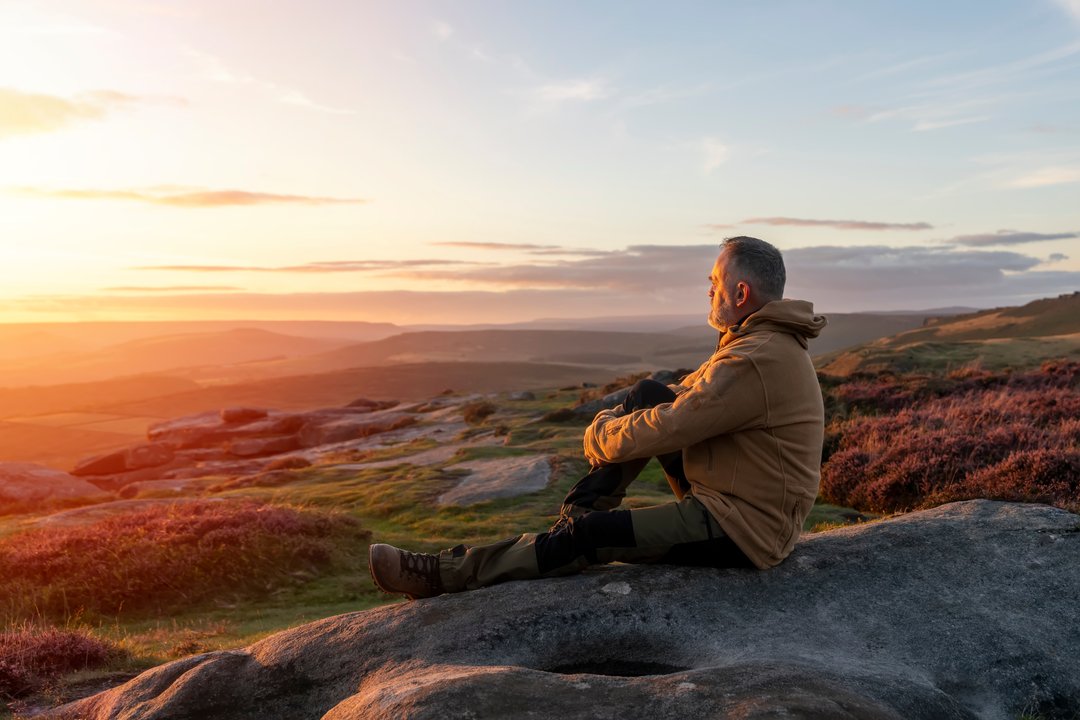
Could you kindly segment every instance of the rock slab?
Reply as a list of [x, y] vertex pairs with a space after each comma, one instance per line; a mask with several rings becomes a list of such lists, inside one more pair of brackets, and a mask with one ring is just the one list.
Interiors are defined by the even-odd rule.
[[65, 472], [34, 463], [14, 462], [1, 462], [0, 467], [0, 503], [36, 503], [52, 501], [71, 502], [99, 502], [112, 497], [88, 482]]
[[804, 538], [786, 563], [770, 571], [615, 565], [564, 578], [509, 583], [485, 589], [333, 617], [273, 635], [242, 650], [207, 653], [157, 667], [119, 687], [51, 712], [53, 718], [259, 718], [348, 720], [394, 718], [649, 718], [958, 719], [1014, 720], [1024, 714], [1049, 720], [1072, 717], [1080, 706], [1080, 516], [1046, 506], [970, 501]]
[[493, 499], [511, 497], [539, 491], [545, 488], [551, 476], [552, 466], [550, 456], [534, 456], [506, 457], [469, 461], [448, 466], [446, 470], [462, 470], [468, 473], [455, 488], [441, 495], [436, 502], [441, 506], [452, 505], [465, 506]]

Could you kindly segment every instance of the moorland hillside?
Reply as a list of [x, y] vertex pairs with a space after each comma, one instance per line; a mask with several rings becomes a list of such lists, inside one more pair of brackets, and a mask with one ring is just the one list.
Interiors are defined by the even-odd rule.
[[880, 338], [855, 347], [818, 356], [815, 363], [822, 373], [841, 376], [888, 371], [941, 371], [974, 365], [990, 369], [1037, 367], [1044, 359], [1051, 357], [1077, 357], [1080, 353], [1080, 291], [1054, 298], [1040, 299], [1019, 307], [998, 308], [967, 314], [932, 319], [923, 327]]

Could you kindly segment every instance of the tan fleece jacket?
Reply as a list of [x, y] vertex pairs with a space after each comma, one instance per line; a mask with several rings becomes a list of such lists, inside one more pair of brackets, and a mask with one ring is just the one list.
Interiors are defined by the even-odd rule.
[[754, 564], [762, 569], [776, 565], [791, 552], [818, 492], [824, 424], [822, 394], [807, 348], [807, 340], [817, 336], [827, 320], [813, 313], [812, 303], [795, 300], [772, 301], [723, 334], [713, 355], [679, 384], [675, 401], [619, 416], [615, 410], [600, 411], [584, 435], [584, 453], [592, 464], [619, 462], [682, 450], [684, 470], [694, 493]]

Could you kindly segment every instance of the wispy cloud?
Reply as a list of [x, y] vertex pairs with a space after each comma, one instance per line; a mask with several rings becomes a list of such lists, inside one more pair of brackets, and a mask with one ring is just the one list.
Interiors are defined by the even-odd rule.
[[453, 27], [447, 22], [440, 20], [433, 20], [431, 26], [431, 31], [434, 36], [440, 40], [447, 40], [453, 36], [455, 31]]
[[245, 288], [233, 286], [192, 285], [194, 286], [119, 286], [103, 288], [103, 292], [132, 293], [161, 293], [184, 292], [226, 292], [241, 291]]
[[84, 93], [68, 98], [50, 95], [24, 92], [10, 88], [0, 88], [0, 139], [14, 135], [53, 132], [80, 121], [100, 119], [111, 113], [129, 109], [142, 104], [158, 104], [165, 102], [172, 104], [187, 104], [184, 100], [177, 98], [146, 98], [110, 90], [103, 90]]
[[16, 193], [46, 198], [78, 200], [111, 200], [130, 201], [184, 208], [199, 208], [277, 204], [325, 205], [330, 204], [362, 204], [368, 201], [361, 198], [344, 198], [259, 192], [229, 189], [170, 192], [149, 189], [143, 190], [51, 189], [24, 187], [11, 189]]
[[325, 261], [286, 266], [220, 265], [168, 265], [136, 266], [128, 269], [143, 271], [160, 271], [206, 273], [251, 272], [272, 273], [331, 273], [354, 272], [373, 272], [418, 267], [452, 265], [480, 265], [484, 263], [470, 261], [435, 259], [417, 259], [413, 260], [399, 260]]
[[419, 280], [443, 280], [476, 283], [504, 288], [549, 288], [606, 289], [630, 292], [639, 291], [647, 294], [666, 287], [679, 287], [699, 276], [704, 280], [717, 251], [716, 245], [663, 246], [659, 245], [633, 245], [624, 249], [607, 251], [589, 251], [588, 255], [580, 258], [461, 269], [403, 269], [390, 273], [397, 277]]
[[1080, 0], [1055, 0], [1055, 3], [1076, 22], [1080, 22]]
[[1012, 187], [1025, 188], [1039, 187], [1080, 182], [1080, 167], [1046, 167], [1022, 175], [1011, 180], [1008, 185]]
[[1032, 55], [996, 65], [932, 78], [925, 83], [927, 87], [934, 89], [947, 89], [951, 94], [961, 90], [968, 91], [985, 86], [1005, 84], [1029, 76], [1034, 72], [1052, 72], [1067, 67], [1061, 61], [1068, 60], [1080, 52], [1080, 40]]
[[1009, 230], [1000, 230], [996, 232], [956, 236], [943, 241], [947, 244], [974, 247], [999, 246], [1015, 245], [1036, 242], [1076, 238], [1080, 237], [1080, 233], [1074, 232], [1052, 233], [1040, 233]]
[[986, 110], [1004, 102], [1005, 98], [997, 96], [981, 97], [958, 100], [951, 96], [947, 98], [936, 92], [930, 101], [911, 104], [888, 108], [873, 108], [854, 106], [839, 106], [834, 112], [861, 119], [868, 123], [877, 123], [890, 120], [897, 120], [910, 124], [910, 130], [914, 132], [924, 132], [957, 126], [985, 122], [990, 120], [991, 116]]
[[482, 242], [460, 241], [439, 241], [428, 244], [436, 246], [488, 250], [543, 250], [560, 249], [559, 245], [544, 245], [524, 243]]
[[706, 173], [711, 173], [725, 163], [728, 159], [730, 155], [730, 149], [728, 145], [713, 137], [706, 137], [701, 141], [701, 145], [703, 168]]
[[[639, 315], [701, 312], [703, 323], [707, 305], [707, 274], [718, 250], [715, 244], [676, 246], [637, 245], [607, 252], [603, 257], [491, 267], [458, 268], [430, 266], [409, 268], [403, 263], [368, 261], [339, 261], [298, 266], [318, 273], [346, 267], [406, 273], [413, 269], [417, 277], [468, 281], [461, 290], [422, 291], [274, 294], [217, 291], [193, 292], [116, 292], [106, 296], [16, 298], [10, 303], [15, 310], [55, 315], [62, 312], [80, 318], [137, 316], [190, 317], [193, 312], [205, 317], [276, 317], [332, 319], [367, 319], [396, 322], [507, 322], [542, 317], [580, 317], [584, 306], [591, 315]], [[848, 247], [820, 246], [784, 250], [788, 274], [787, 297], [812, 300], [819, 309], [847, 311], [937, 307], [956, 304], [998, 306], [1073, 291], [1080, 286], [1080, 272], [1041, 270], [1046, 261], [1017, 252], [959, 248], [950, 246], [898, 247], [877, 245]], [[194, 269], [221, 267], [210, 272], [236, 271], [244, 268], [217, 266], [190, 266]], [[265, 272], [296, 272], [290, 268], [253, 268]]]
[[587, 102], [605, 99], [613, 95], [615, 91], [611, 88], [606, 80], [598, 78], [584, 78], [544, 84], [534, 89], [533, 94], [535, 98], [541, 101], [550, 103], [571, 102]]
[[198, 65], [202, 73], [212, 81], [226, 84], [247, 85], [258, 88], [272, 95], [278, 103], [302, 107], [329, 114], [344, 115], [357, 114], [354, 109], [336, 107], [314, 101], [305, 93], [295, 88], [260, 79], [244, 71], [233, 68], [218, 57], [193, 48], [185, 48], [186, 55]]
[[916, 132], [922, 132], [962, 125], [984, 122], [990, 119], [990, 116], [985, 115], [981, 116], [941, 119], [934, 120], [926, 119], [918, 121], [912, 129]]
[[[742, 224], [778, 226], [827, 227], [842, 230], [875, 231], [903, 230], [912, 231], [933, 229], [933, 225], [925, 222], [903, 223], [856, 220], [843, 220], [811, 219], [784, 217], [762, 217], [743, 220]], [[734, 226], [717, 224], [708, 226], [717, 229], [726, 229]]]
[[590, 257], [607, 255], [608, 251], [580, 248], [573, 248], [556, 245], [547, 245], [524, 243], [481, 242], [459, 241], [432, 242], [430, 245], [480, 250], [507, 251], [519, 251], [533, 255], [556, 256], [579, 256]]

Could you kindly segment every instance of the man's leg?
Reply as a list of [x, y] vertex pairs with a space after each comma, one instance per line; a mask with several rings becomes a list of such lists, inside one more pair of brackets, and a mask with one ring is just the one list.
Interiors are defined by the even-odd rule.
[[536, 534], [525, 534], [486, 546], [469, 547], [462, 545], [439, 554], [439, 569], [443, 591], [450, 592], [473, 589], [509, 580], [559, 576], [579, 572], [590, 565], [617, 561], [633, 563], [666, 563], [721, 567], [754, 567], [695, 497], [688, 496], [679, 501], [641, 509], [591, 512], [570, 520], [559, 531]]
[[[567, 518], [577, 516], [592, 510], [610, 510], [618, 507], [625, 497], [626, 489], [648, 463], [648, 458], [595, 467], [573, 486], [563, 500], [561, 515]], [[636, 410], [674, 401], [676, 395], [664, 384], [645, 378], [634, 385], [623, 402], [624, 412], [628, 413]], [[690, 488], [683, 469], [681, 450], [657, 458], [663, 468], [675, 496], [681, 499]]]

